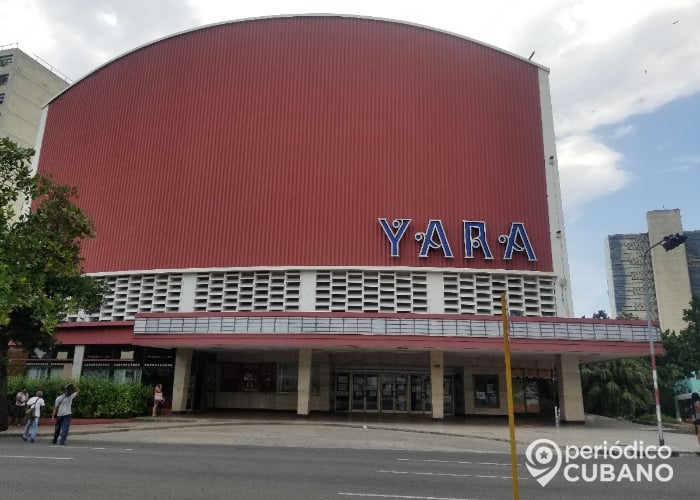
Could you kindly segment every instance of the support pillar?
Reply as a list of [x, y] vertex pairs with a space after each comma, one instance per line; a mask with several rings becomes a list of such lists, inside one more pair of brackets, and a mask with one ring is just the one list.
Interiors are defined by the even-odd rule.
[[189, 393], [193, 353], [193, 349], [185, 348], [177, 348], [176, 352], [173, 387], [172, 402], [172, 412], [181, 412], [192, 411], [186, 407], [189, 399]]
[[561, 420], [565, 422], [574, 423], [585, 423], [585, 416], [584, 411], [578, 355], [574, 354], [563, 354], [558, 355], [556, 365], [559, 402]]
[[430, 351], [430, 363], [431, 385], [432, 415], [433, 419], [444, 419], [444, 353], [441, 351]]
[[309, 415], [311, 382], [312, 360], [312, 350], [307, 348], [305, 349], [299, 349], [298, 358], [298, 372], [297, 403], [297, 415]]
[[74, 351], [73, 362], [70, 376], [71, 380], [78, 380], [81, 376], [85, 350], [85, 345], [75, 345]]

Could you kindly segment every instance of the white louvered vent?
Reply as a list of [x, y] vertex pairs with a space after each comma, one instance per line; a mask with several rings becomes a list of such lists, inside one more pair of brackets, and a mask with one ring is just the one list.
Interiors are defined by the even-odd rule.
[[[315, 293], [315, 310], [321, 312], [353, 312], [428, 313], [428, 273], [419, 271], [318, 270], [316, 274], [315, 290], [307, 290], [303, 293]], [[525, 316], [556, 316], [555, 278], [549, 276], [481, 273], [444, 273], [444, 312], [450, 314], [501, 315], [500, 294], [505, 291], [511, 312]], [[225, 271], [197, 274], [194, 283], [193, 312], [207, 312], [300, 311], [301, 283], [301, 270], [279, 271]], [[67, 317], [66, 321], [132, 321], [138, 312], [179, 312], [182, 300], [183, 274], [167, 274], [123, 275], [100, 277], [110, 289], [99, 314], [89, 316], [80, 314]]]
[[316, 277], [316, 311], [347, 312], [403, 312], [424, 313], [428, 310], [427, 289], [427, 274], [422, 272], [357, 271], [318, 271]]
[[94, 315], [87, 315], [83, 313], [66, 317], [66, 321], [114, 321], [133, 320], [136, 313], [145, 312], [177, 312], [179, 307], [182, 285], [182, 274], [148, 274], [146, 275], [123, 275], [98, 278], [106, 284], [110, 291], [105, 295], [103, 305], [100, 312]]
[[556, 316], [556, 308], [554, 278], [545, 276], [501, 274], [459, 273], [444, 273], [444, 307], [446, 313], [486, 315], [501, 315], [500, 295], [505, 292], [508, 302], [508, 306], [511, 313], [518, 313], [524, 316]]
[[194, 304], [194, 312], [215, 312], [286, 311], [299, 311], [301, 274], [297, 271], [232, 271], [230, 272], [202, 273], [197, 275], [196, 280]]

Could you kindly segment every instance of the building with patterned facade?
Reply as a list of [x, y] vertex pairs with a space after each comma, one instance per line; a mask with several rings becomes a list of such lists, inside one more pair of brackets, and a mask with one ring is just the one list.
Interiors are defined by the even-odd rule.
[[[606, 255], [608, 271], [608, 288], [612, 313], [612, 317], [623, 316], [646, 319], [644, 288], [645, 259], [650, 278], [648, 283], [652, 318], [659, 321], [662, 330], [681, 331], [685, 326], [683, 319], [683, 311], [689, 308], [692, 295], [700, 296], [700, 230], [683, 231], [679, 209], [651, 211], [647, 213], [648, 233], [634, 234], [618, 234], [608, 236], [606, 242]], [[685, 235], [687, 239], [684, 244], [668, 252], [660, 246], [649, 248], [667, 236], [679, 233]]]
[[[99, 314], [73, 316], [59, 329], [57, 350], [45, 360], [28, 359], [29, 369], [46, 376], [108, 375], [120, 380], [163, 382], [174, 411], [195, 411], [209, 408], [339, 412], [416, 413], [438, 418], [454, 414], [504, 415], [507, 411], [506, 376], [513, 376], [516, 412], [550, 413], [559, 405], [564, 421], [583, 421], [579, 363], [643, 355], [649, 349], [645, 322], [574, 319], [547, 69], [533, 62], [467, 38], [421, 26], [379, 19], [339, 16], [292, 16], [235, 21], [180, 33], [136, 49], [100, 67], [52, 100], [45, 110], [37, 170], [78, 188], [80, 206], [95, 220], [97, 237], [83, 245], [85, 271], [109, 284], [110, 291]], [[510, 319], [512, 372], [505, 374], [502, 314], [506, 302]]]

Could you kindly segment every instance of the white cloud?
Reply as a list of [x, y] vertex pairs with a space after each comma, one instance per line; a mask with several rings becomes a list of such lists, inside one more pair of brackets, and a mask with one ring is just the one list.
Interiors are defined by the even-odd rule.
[[659, 169], [658, 172], [660, 174], [671, 173], [683, 173], [696, 170], [700, 168], [700, 155], [694, 155], [690, 156], [686, 156], [675, 158], [671, 161], [675, 164], [671, 166]]
[[[650, 112], [675, 99], [700, 91], [700, 59], [698, 52], [700, 45], [700, 32], [691, 20], [700, 18], [700, 3], [689, 7], [661, 9], [644, 17], [640, 22], [613, 33], [604, 42], [584, 43], [558, 54], [552, 62], [552, 90], [557, 132], [563, 135], [594, 130], [597, 126], [617, 123], [632, 115]], [[682, 19], [674, 25], [673, 19]]]
[[583, 206], [598, 198], [611, 194], [625, 186], [632, 179], [631, 174], [621, 169], [620, 164], [622, 158], [621, 154], [611, 149], [591, 135], [582, 134], [569, 136], [558, 141], [559, 164], [563, 196], [564, 210], [569, 221], [573, 221], [580, 217]]
[[612, 139], [616, 139], [634, 134], [636, 132], [636, 128], [633, 125], [627, 124], [617, 128], [610, 137]]
[[118, 24], [118, 19], [117, 15], [112, 12], [97, 13], [97, 18], [106, 25], [110, 27], [116, 27]]
[[660, 174], [668, 173], [687, 172], [695, 168], [696, 168], [696, 166], [687, 164], [683, 165], [678, 165], [670, 167], [660, 169], [658, 172]]

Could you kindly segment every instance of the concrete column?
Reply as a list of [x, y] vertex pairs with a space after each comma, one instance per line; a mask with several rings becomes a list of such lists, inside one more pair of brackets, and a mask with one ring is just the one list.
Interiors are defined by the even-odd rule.
[[334, 406], [334, 401], [331, 401], [332, 388], [334, 384], [334, 380], [332, 380], [332, 372], [330, 362], [330, 356], [328, 352], [316, 352], [316, 359], [320, 364], [320, 393], [317, 399], [317, 409], [321, 411], [330, 411]]
[[[652, 278], [655, 294], [658, 317], [662, 331], [669, 330], [678, 333], [687, 327], [687, 323], [683, 319], [683, 310], [688, 309], [692, 296], [688, 260], [686, 245], [684, 244], [667, 252], [660, 246], [651, 250]], [[653, 245], [660, 241], [666, 236], [683, 232], [679, 209], [651, 211], [647, 213], [649, 244]], [[653, 308], [652, 304], [652, 319], [654, 319]]]
[[441, 351], [430, 351], [431, 392], [432, 406], [432, 419], [444, 419], [444, 353]]
[[585, 421], [579, 365], [578, 355], [574, 354], [563, 353], [558, 356], [556, 363], [560, 412], [561, 420], [565, 422], [574, 423], [584, 423]]
[[312, 357], [312, 350], [307, 348], [303, 349], [299, 349], [298, 358], [298, 362], [297, 413], [299, 415], [309, 415], [309, 407], [311, 383]]
[[195, 300], [196, 278], [197, 278], [196, 274], [184, 274], [182, 277], [180, 297], [180, 302], [178, 308], [178, 312], [193, 312], [194, 310]]
[[179, 412], [192, 411], [186, 408], [189, 395], [190, 382], [193, 354], [193, 349], [185, 348], [178, 348], [176, 351], [174, 376], [172, 400], [172, 412]]
[[302, 271], [300, 275], [300, 298], [299, 311], [315, 311], [316, 297], [316, 271]]
[[427, 301], [428, 313], [433, 314], [445, 314], [444, 305], [444, 272], [427, 272]]
[[85, 350], [85, 345], [76, 345], [74, 349], [73, 363], [72, 366], [70, 377], [73, 380], [78, 380], [81, 376]]

